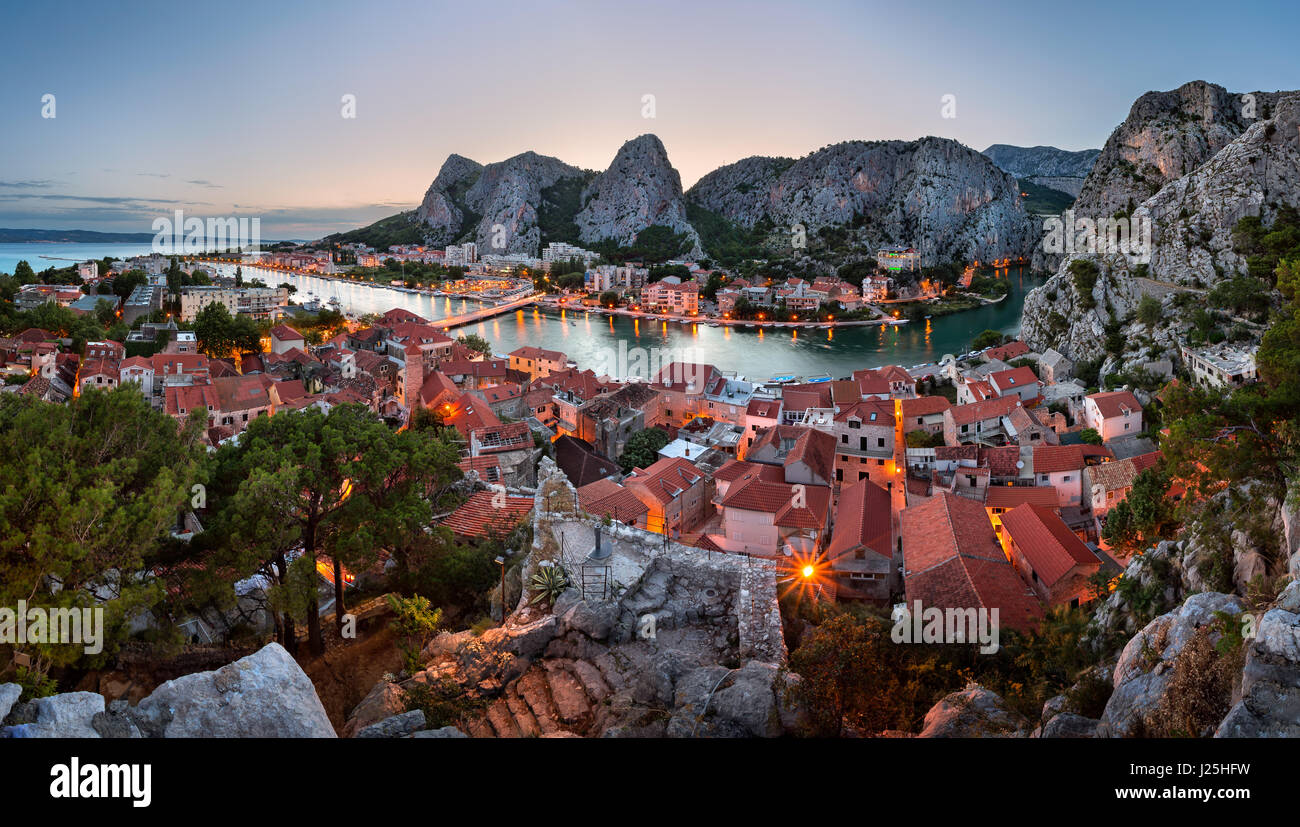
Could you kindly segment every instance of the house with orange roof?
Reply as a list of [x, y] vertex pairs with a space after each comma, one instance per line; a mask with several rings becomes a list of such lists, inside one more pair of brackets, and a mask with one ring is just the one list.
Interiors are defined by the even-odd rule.
[[650, 508], [629, 489], [610, 478], [603, 478], [577, 488], [579, 504], [583, 511], [597, 517], [608, 517], [612, 520], [648, 531]]
[[890, 365], [875, 369], [862, 369], [852, 372], [852, 380], [857, 383], [862, 399], [913, 398], [916, 394], [916, 380], [902, 367], [895, 365]]
[[1101, 567], [1101, 561], [1066, 525], [1055, 509], [1042, 505], [1024, 503], [1004, 514], [1001, 521], [1001, 541], [1007, 557], [1043, 603], [1053, 606], [1068, 605], [1076, 607], [1092, 599], [1093, 593], [1088, 581]]
[[889, 489], [895, 480], [894, 460], [896, 445], [896, 405], [894, 400], [871, 398], [840, 409], [834, 416], [830, 430], [835, 446], [835, 483], [851, 483], [869, 479]]
[[508, 363], [510, 369], [528, 375], [529, 382], [568, 368], [569, 359], [564, 353], [533, 346], [525, 346], [508, 353]]
[[306, 341], [304, 336], [293, 328], [285, 324], [279, 324], [272, 328], [269, 334], [271, 342], [271, 352], [282, 354], [294, 348], [304, 351], [306, 350]]
[[1082, 418], [1084, 426], [1097, 431], [1104, 442], [1119, 437], [1133, 435], [1142, 431], [1143, 424], [1143, 408], [1130, 391], [1113, 391], [1092, 394], [1085, 397], [1082, 409]]
[[831, 491], [826, 486], [795, 484], [765, 479], [763, 474], [748, 474], [733, 482], [721, 500], [722, 535], [709, 534], [710, 547], [728, 552], [780, 559], [789, 554], [812, 559], [818, 556], [829, 534]]
[[831, 434], [810, 428], [783, 425], [766, 429], [759, 434], [744, 456], [748, 461], [782, 466], [786, 483], [828, 487], [833, 484], [835, 467], [836, 441]]
[[886, 602], [899, 590], [898, 563], [902, 562], [894, 541], [893, 516], [890, 492], [870, 480], [863, 480], [844, 487], [835, 506], [832, 534], [824, 554], [837, 587], [837, 599], [856, 599]]
[[1020, 399], [1013, 395], [1006, 397], [996, 397], [984, 401], [953, 406], [944, 412], [944, 434], [946, 445], [953, 446], [967, 443], [990, 444], [1000, 444], [1006, 440], [1006, 429], [1002, 420], [1015, 408], [1021, 405]]
[[919, 430], [933, 435], [943, 433], [943, 413], [953, 405], [947, 398], [940, 396], [922, 396], [902, 400], [901, 407], [904, 434]]
[[782, 399], [752, 398], [748, 404], [740, 424], [744, 430], [738, 446], [738, 457], [743, 458], [752, 444], [758, 431], [781, 424], [782, 406]]
[[624, 486], [646, 505], [649, 511], [647, 523], [649, 531], [677, 537], [696, 528], [707, 519], [711, 511], [712, 480], [690, 462], [679, 456], [660, 459], [644, 469], [637, 469], [623, 481]]
[[1041, 387], [1041, 383], [1031, 367], [1025, 366], [991, 373], [987, 378], [987, 382], [991, 386], [998, 396], [1005, 397], [1012, 395], [1018, 396], [1022, 404], [1027, 406], [1038, 402]]
[[1083, 503], [1083, 482], [1084, 470], [1088, 463], [1084, 448], [1079, 445], [1036, 445], [1032, 452], [1032, 472], [1037, 485], [1053, 487], [1057, 492], [1059, 507], [1081, 507]]
[[1002, 515], [1025, 503], [1051, 508], [1059, 512], [1058, 497], [1056, 490], [1048, 486], [1002, 485], [991, 485], [986, 492], [984, 503], [991, 524], [996, 532], [1000, 528]]
[[998, 610], [998, 622], [1004, 627], [1023, 630], [1033, 629], [1043, 616], [1043, 610], [1033, 591], [1021, 578], [1007, 559], [980, 503], [945, 492], [937, 492], [930, 499], [902, 510], [899, 518], [902, 548], [904, 590], [909, 608], [919, 602], [923, 608]]

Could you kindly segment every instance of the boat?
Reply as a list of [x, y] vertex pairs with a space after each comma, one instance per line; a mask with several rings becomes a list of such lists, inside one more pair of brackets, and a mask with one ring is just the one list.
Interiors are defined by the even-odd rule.
[[783, 375], [779, 376], [773, 376], [768, 380], [767, 384], [781, 385], [794, 383], [797, 378], [793, 375]]

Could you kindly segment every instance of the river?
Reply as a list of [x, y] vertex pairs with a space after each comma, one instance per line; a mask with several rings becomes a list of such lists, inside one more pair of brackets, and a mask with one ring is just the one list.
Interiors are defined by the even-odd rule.
[[[597, 367], [610, 351], [617, 353], [621, 341], [629, 348], [657, 348], [683, 359], [710, 363], [725, 371], [734, 371], [759, 382], [784, 374], [846, 376], [858, 368], [897, 364], [909, 366], [936, 361], [946, 353], [965, 352], [976, 335], [987, 328], [1017, 334], [1025, 293], [1043, 282], [1024, 268], [998, 271], [997, 276], [1010, 279], [1011, 291], [1002, 302], [940, 317], [918, 324], [827, 329], [743, 329], [631, 319], [581, 311], [528, 308], [455, 329], [456, 334], [475, 333], [488, 340], [499, 355], [527, 344], [563, 352], [583, 367]], [[396, 306], [433, 320], [468, 312], [483, 306], [477, 302], [408, 293], [371, 285], [243, 267], [244, 278], [261, 278], [269, 284], [292, 283], [298, 290], [295, 299], [302, 301], [312, 292], [323, 302], [336, 297], [345, 313], [381, 313]]]
[[[491, 342], [496, 353], [503, 354], [527, 344], [564, 352], [582, 367], [595, 367], [611, 351], [617, 353], [621, 341], [629, 348], [656, 348], [680, 358], [706, 362], [760, 381], [782, 374], [846, 376], [856, 369], [891, 364], [910, 366], [935, 361], [946, 353], [965, 352], [974, 336], [988, 328], [1011, 334], [1018, 332], [1025, 293], [1043, 282], [1023, 267], [997, 272], [997, 276], [1010, 279], [1011, 291], [1002, 302], [916, 324], [815, 330], [762, 330], [655, 322], [574, 311], [551, 311], [533, 307], [459, 328], [456, 333], [476, 333]], [[320, 278], [244, 266], [245, 278], [260, 278], [273, 285], [285, 282], [295, 285], [300, 303], [313, 293], [323, 302], [337, 297], [343, 310], [352, 314], [379, 313], [398, 306], [433, 320], [479, 309], [480, 302], [408, 293], [363, 283]], [[0, 244], [0, 272], [11, 272], [18, 259], [25, 257], [37, 272], [49, 266], [67, 266], [71, 261], [112, 256], [121, 258], [148, 252], [148, 245], [77, 244]], [[69, 261], [41, 259], [41, 254]], [[223, 271], [233, 274], [233, 266], [222, 266]]]

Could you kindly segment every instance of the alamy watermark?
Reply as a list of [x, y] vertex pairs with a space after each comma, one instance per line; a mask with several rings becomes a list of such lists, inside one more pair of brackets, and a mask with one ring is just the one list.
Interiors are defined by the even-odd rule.
[[161, 216], [153, 221], [152, 228], [155, 234], [151, 251], [163, 255], [195, 255], [209, 251], [217, 251], [237, 248], [246, 252], [260, 252], [261, 239], [260, 230], [260, 218], [238, 217], [210, 217], [205, 220], [195, 216], [186, 217], [183, 210], [176, 210], [173, 217]]
[[909, 609], [907, 603], [896, 606], [893, 613], [894, 626], [891, 631], [891, 639], [896, 643], [938, 643], [945, 644], [980, 643], [980, 654], [994, 654], [1000, 649], [999, 608], [951, 608], [924, 607], [918, 599]]
[[1149, 216], [1142, 214], [1125, 217], [1112, 216], [1099, 222], [1089, 217], [1076, 217], [1073, 210], [1066, 210], [1063, 215], [1050, 217], [1044, 221], [1043, 252], [1052, 254], [1093, 253], [1122, 254], [1135, 263], [1149, 263], [1152, 249], [1151, 222]]
[[592, 369], [596, 376], [610, 377], [625, 381], [636, 379], [662, 381], [671, 386], [690, 386], [702, 390], [702, 383], [708, 379], [707, 366], [697, 362], [698, 356], [694, 348], [652, 348], [629, 347], [627, 341], [620, 341], [617, 349], [611, 347], [601, 349], [595, 356]]
[[16, 608], [0, 607], [0, 643], [9, 645], [42, 644], [81, 645], [85, 654], [90, 655], [98, 654], [103, 650], [104, 628], [104, 609], [100, 607], [89, 608], [28, 606], [25, 600], [19, 600]]

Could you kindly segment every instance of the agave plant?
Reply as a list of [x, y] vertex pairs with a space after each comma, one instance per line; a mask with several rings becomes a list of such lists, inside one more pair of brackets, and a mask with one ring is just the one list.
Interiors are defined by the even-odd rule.
[[570, 585], [569, 578], [563, 567], [555, 565], [541, 567], [531, 579], [530, 587], [535, 593], [530, 603], [534, 604], [544, 601], [552, 604]]

